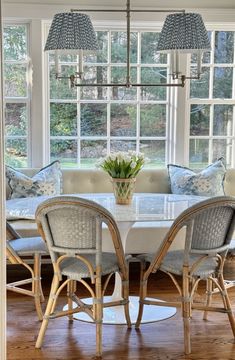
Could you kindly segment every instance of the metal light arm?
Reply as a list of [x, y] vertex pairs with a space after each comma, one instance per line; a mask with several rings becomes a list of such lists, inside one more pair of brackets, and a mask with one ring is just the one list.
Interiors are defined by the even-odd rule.
[[[169, 83], [131, 83], [130, 74], [130, 24], [131, 12], [136, 13], [144, 12], [169, 13], [185, 13], [185, 10], [174, 10], [176, 9], [162, 10], [158, 9], [148, 10], [131, 9], [130, 4], [130, 0], [127, 0], [126, 9], [121, 10], [113, 9], [84, 9], [80, 10], [76, 9], [71, 9], [71, 12], [113, 12], [126, 13], [126, 21], [127, 43], [127, 60], [126, 83], [93, 83], [89, 84], [81, 82], [82, 78], [82, 64], [80, 67], [79, 72], [76, 72], [75, 75], [71, 75], [70, 77], [61, 75], [57, 72], [56, 77], [58, 79], [70, 79], [71, 88], [76, 86], [81, 87], [87, 86], [92, 87], [127, 87], [125, 88], [148, 86], [153, 87], [157, 86], [176, 87], [184, 87], [186, 79], [199, 79], [200, 77], [201, 68], [199, 66], [197, 76], [191, 77], [187, 77], [179, 72], [178, 65], [172, 72], [172, 76], [173, 80], [177, 80], [177, 82]], [[175, 56], [175, 62], [179, 65], [179, 55], [177, 50]], [[82, 60], [82, 56], [80, 51], [79, 58], [79, 62], [83, 61]], [[76, 81], [78, 78], [80, 81]]]

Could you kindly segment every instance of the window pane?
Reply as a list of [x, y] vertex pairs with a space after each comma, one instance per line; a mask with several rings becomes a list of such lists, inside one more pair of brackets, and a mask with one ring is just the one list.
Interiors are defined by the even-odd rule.
[[19, 167], [19, 168], [23, 167], [27, 167], [28, 162], [27, 155], [27, 143], [26, 139], [7, 139], [6, 141], [5, 154], [5, 158], [6, 164], [15, 167]]
[[136, 151], [136, 141], [130, 140], [111, 140], [110, 143], [110, 150], [111, 152], [126, 151], [130, 150], [135, 151]]
[[150, 64], [161, 63], [166, 64], [167, 62], [167, 56], [166, 54], [162, 54], [157, 51], [157, 45], [159, 38], [160, 33], [152, 32], [145, 32], [141, 33], [141, 63], [144, 64]]
[[[76, 54], [69, 54], [65, 53], [65, 54], [58, 55], [58, 60], [60, 65], [61, 62], [67, 63], [78, 63], [78, 55]], [[55, 63], [55, 54], [53, 53], [49, 53], [49, 61], [53, 66]]]
[[[203, 67], [202, 70], [201, 78], [198, 80], [191, 80], [190, 83], [190, 97], [193, 98], [208, 98], [209, 96], [209, 85], [210, 69], [207, 67]], [[194, 76], [196, 73], [196, 68], [192, 67], [191, 70], [191, 76]]]
[[214, 161], [219, 158], [222, 157], [224, 158], [226, 162], [226, 166], [231, 166], [231, 158], [232, 148], [232, 144], [231, 140], [227, 139], [214, 139], [213, 142], [213, 161]]
[[[134, 87], [127, 89], [129, 88], [123, 87], [118, 87], [113, 86], [115, 87], [111, 87], [111, 99], [116, 100], [136, 100], [137, 93], [137, 89]], [[121, 67], [113, 66], [111, 68], [111, 82], [114, 83], [122, 83], [126, 84], [126, 81], [127, 71], [126, 67], [120, 66]], [[137, 82], [137, 72], [136, 68], [132, 67], [130, 72], [131, 80], [132, 84]]]
[[98, 44], [98, 49], [100, 49], [93, 54], [92, 53], [90, 54], [84, 55], [84, 60], [85, 62], [94, 63], [107, 63], [108, 57], [108, 33], [105, 31], [99, 31], [96, 33]]
[[9, 64], [5, 64], [4, 72], [5, 80], [5, 96], [10, 97], [26, 97], [27, 95], [27, 86], [26, 73], [27, 75], [26, 67], [25, 65]]
[[81, 135], [84, 136], [89, 136], [106, 135], [107, 133], [107, 105], [105, 104], [81, 104]]
[[6, 103], [5, 108], [5, 132], [7, 136], [14, 135], [26, 135], [27, 133], [28, 126], [27, 111], [26, 104], [22, 103]]
[[224, 31], [216, 31], [215, 34], [215, 47], [214, 58], [215, 56], [214, 62], [217, 63], [233, 63], [234, 45], [234, 32]]
[[216, 98], [230, 98], [232, 97], [232, 93], [233, 73], [233, 68], [230, 68], [218, 67], [214, 69], [214, 80], [213, 97]]
[[51, 139], [50, 144], [51, 161], [53, 161], [59, 159], [63, 167], [72, 167], [77, 166], [77, 141], [75, 140], [69, 140]]
[[[141, 83], [158, 83], [163, 84], [167, 82], [167, 70], [166, 68], [146, 67], [142, 67], [141, 70]], [[149, 87], [145, 86], [147, 87], [141, 87], [141, 96], [142, 100], [166, 100], [166, 93], [167, 95], [166, 87], [161, 86], [153, 87]]]
[[105, 156], [107, 152], [107, 142], [102, 140], [92, 141], [88, 140], [84, 140], [82, 141], [81, 142], [81, 166], [86, 168], [93, 167], [94, 167], [98, 159]]
[[4, 56], [5, 60], [12, 60], [17, 61], [26, 60], [27, 56], [27, 26], [25, 25], [13, 25], [7, 26], [8, 25], [4, 26], [4, 35], [3, 33], [4, 41], [4, 45], [3, 43], [4, 51]]
[[202, 104], [199, 104], [195, 105], [191, 105], [190, 120], [190, 135], [194, 135], [194, 136], [198, 135], [200, 136], [205, 135], [209, 135], [210, 114], [210, 106], [208, 105]]
[[[88, 66], [90, 67], [85, 66], [84, 69], [84, 83], [107, 83], [107, 69], [106, 67], [96, 66]], [[98, 100], [107, 99], [107, 88], [105, 87], [89, 87], [85, 86], [87, 87], [82, 87], [80, 88], [81, 94], [81, 99], [87, 99]]]
[[75, 104], [63, 103], [60, 104], [56, 103], [51, 103], [50, 106], [50, 132], [52, 136], [60, 135], [61, 136], [67, 136], [76, 135], [77, 133], [77, 105]]
[[200, 168], [198, 169], [204, 168], [207, 164], [208, 166], [209, 152], [209, 140], [203, 139], [191, 139], [190, 142], [189, 165], [190, 167], [195, 168]]
[[[211, 53], [210, 51], [206, 52], [203, 52], [202, 59], [202, 63], [205, 64], [210, 63]], [[197, 63], [197, 56], [196, 54], [192, 54], [191, 57], [191, 63]], [[211, 33], [212, 35], [211, 31], [208, 31], [208, 36], [211, 43]]]
[[135, 136], [136, 134], [136, 106], [134, 105], [120, 104], [111, 104], [111, 136]]
[[[127, 59], [127, 37], [126, 32], [118, 31], [120, 32], [112, 32], [111, 35], [111, 62], [114, 63], [126, 63]], [[130, 37], [130, 62], [132, 63], [136, 63], [137, 61], [137, 43], [138, 37], [136, 32], [131, 32]]]
[[156, 104], [158, 105], [141, 105], [140, 110], [140, 135], [143, 136], [165, 136], [166, 134], [166, 105], [162, 105]]
[[[233, 71], [234, 67], [234, 42], [235, 40], [233, 31], [211, 31], [211, 36], [213, 48], [210, 58], [210, 67], [204, 66], [203, 71], [206, 70], [206, 74], [202, 73], [202, 79], [191, 81], [190, 98], [204, 98], [203, 104], [195, 104], [195, 100], [192, 100], [190, 105], [191, 109], [190, 118], [190, 156], [189, 158], [190, 166], [198, 168], [202, 168], [212, 161], [222, 156], [226, 158], [227, 164], [231, 165], [231, 160], [235, 145], [234, 136], [234, 106], [230, 99], [234, 100], [234, 75]], [[204, 63], [209, 63], [209, 57], [203, 60]], [[193, 63], [191, 75], [195, 70], [195, 64]], [[209, 78], [211, 74], [214, 78]], [[193, 56], [194, 63], [196, 58]], [[206, 135], [207, 139], [203, 139]]]
[[148, 157], [150, 161], [146, 166], [147, 167], [164, 167], [165, 165], [165, 160], [166, 156], [165, 151], [165, 141], [161, 140], [157, 141], [158, 140], [144, 140], [140, 141], [140, 151], [144, 153], [146, 157]]
[[224, 135], [231, 136], [233, 131], [233, 106], [231, 105], [214, 105], [214, 109], [213, 130], [213, 135]]
[[[55, 69], [54, 65], [50, 65], [50, 99], [76, 99], [77, 97], [77, 89], [76, 87], [72, 88], [70, 87], [70, 83], [69, 79], [56, 79], [55, 74]], [[77, 68], [76, 66], [72, 66], [62, 65], [61, 68], [61, 75], [64, 76], [69, 76], [75, 73]]]
[[[5, 130], [6, 142], [5, 151], [6, 163], [14, 167], [24, 167], [29, 166], [28, 161], [28, 152], [29, 148], [28, 143], [29, 119], [30, 115], [30, 94], [29, 90], [31, 86], [29, 68], [29, 63], [30, 59], [28, 51], [28, 24], [19, 24], [9, 23], [4, 25], [3, 32], [4, 69], [4, 96], [7, 98], [4, 105], [5, 117]], [[24, 100], [15, 101], [15, 100], [9, 98], [24, 98]]]
[[[161, 86], [157, 87], [152, 86], [126, 88], [126, 86], [103, 87], [91, 86], [70, 88], [68, 79], [55, 80], [55, 67], [50, 56], [51, 63], [49, 64], [51, 80], [50, 88], [51, 110], [52, 115], [51, 124], [51, 139], [54, 158], [61, 157], [64, 164], [70, 166], [68, 161], [63, 159], [68, 155], [74, 154], [71, 166], [81, 165], [83, 167], [94, 167], [96, 160], [107, 153], [107, 149], [114, 151], [133, 149], [134, 150], [144, 148], [152, 157], [151, 164], [165, 163], [166, 131], [168, 91], [166, 87]], [[127, 38], [125, 29], [121, 31], [98, 31], [97, 35], [101, 50], [92, 54], [84, 54], [84, 82], [89, 82], [126, 84], [127, 69], [126, 64], [126, 52]], [[142, 32], [132, 31], [131, 36], [131, 83], [143, 82], [149, 83], [166, 83], [168, 74], [168, 56], [156, 53], [156, 46], [160, 34], [156, 32]], [[78, 70], [78, 56], [69, 55], [60, 55], [61, 75], [69, 76]], [[60, 150], [54, 151], [56, 145]], [[158, 138], [164, 136], [164, 141]], [[137, 118], [139, 127], [137, 130]]]

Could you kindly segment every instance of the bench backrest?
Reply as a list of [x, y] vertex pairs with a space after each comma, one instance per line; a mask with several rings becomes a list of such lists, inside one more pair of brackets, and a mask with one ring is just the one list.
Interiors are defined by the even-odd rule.
[[[63, 184], [62, 186], [64, 194], [87, 193], [93, 193], [112, 192], [112, 185], [108, 175], [103, 171], [96, 169], [62, 169], [63, 180]], [[147, 169], [140, 172], [137, 177], [135, 191], [138, 192], [143, 192], [170, 193], [170, 185], [168, 179], [167, 169]], [[235, 196], [235, 169], [228, 169], [225, 177], [224, 184], [225, 194]], [[39, 169], [29, 169], [20, 169], [23, 173], [29, 176], [33, 176]], [[9, 190], [8, 183], [7, 185], [6, 194], [8, 199]]]

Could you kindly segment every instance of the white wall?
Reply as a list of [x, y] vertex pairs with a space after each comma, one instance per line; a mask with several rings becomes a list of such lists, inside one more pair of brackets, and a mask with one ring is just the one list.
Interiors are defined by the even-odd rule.
[[[117, 4], [117, 0], [103, 0], [99, 1], [83, 0], [78, 1], [52, 0], [43, 0], [39, 1], [35, 0], [12, 0], [5, 0], [3, 3], [3, 17], [16, 17], [32, 19], [51, 19], [55, 13], [62, 11], [67, 11], [72, 8], [81, 9], [105, 9], [110, 8], [125, 9], [126, 4], [125, 0]], [[199, 0], [195, 1], [185, 0], [178, 1], [174, 0], [146, 0], [143, 7], [143, 1], [134, 0], [136, 1], [131, 1], [131, 8], [136, 9], [185, 9], [192, 12], [200, 12], [206, 22], [234, 22], [235, 8], [235, 0], [205, 0]], [[132, 19], [140, 21], [161, 21], [165, 18], [164, 14], [158, 13], [141, 13], [137, 14], [132, 14]], [[118, 20], [125, 19], [125, 14], [115, 13], [91, 13], [92, 18], [95, 20], [118, 19]]]

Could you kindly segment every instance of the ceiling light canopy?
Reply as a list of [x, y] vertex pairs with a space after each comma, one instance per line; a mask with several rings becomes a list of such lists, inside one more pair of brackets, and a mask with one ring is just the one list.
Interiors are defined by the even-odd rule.
[[[49, 32], [45, 47], [45, 51], [55, 51], [55, 56], [56, 76], [58, 79], [67, 77], [60, 73], [58, 55], [65, 52], [70, 53], [75, 53], [79, 55], [79, 66], [78, 71], [68, 77], [72, 86], [118, 86], [122, 87], [141, 86], [184, 86], [186, 79], [199, 79], [201, 74], [201, 60], [203, 52], [210, 50], [210, 43], [206, 29], [202, 19], [201, 15], [194, 13], [187, 13], [183, 10], [136, 10], [130, 8], [130, 0], [127, 0], [126, 9], [119, 11], [126, 13], [127, 49], [126, 81], [124, 84], [116, 83], [92, 83], [87, 84], [83, 82], [83, 52], [92, 52], [98, 50], [98, 46], [95, 31], [88, 15], [82, 13], [78, 13], [77, 10], [71, 10], [71, 12], [56, 14], [52, 22]], [[131, 12], [165, 12], [172, 13], [167, 16], [162, 29], [156, 51], [170, 54], [171, 74], [173, 82], [169, 83], [131, 83], [130, 78], [130, 16]], [[193, 77], [188, 77], [180, 72], [179, 55], [182, 53], [196, 54], [197, 58], [197, 74]], [[119, 10], [108, 9], [104, 10], [96, 9], [82, 10], [82, 11], [103, 12], [118, 12]]]

